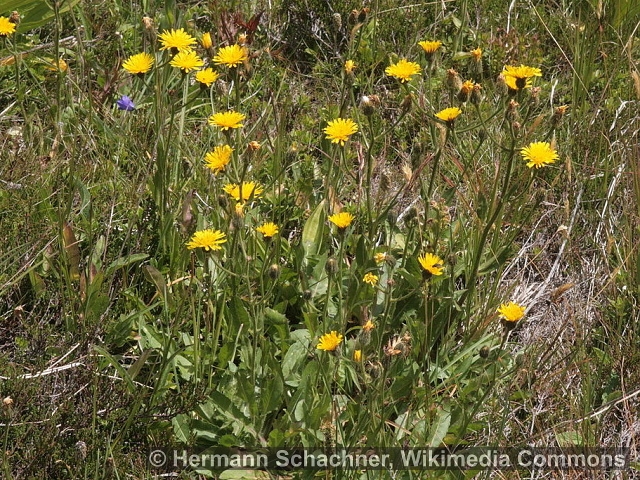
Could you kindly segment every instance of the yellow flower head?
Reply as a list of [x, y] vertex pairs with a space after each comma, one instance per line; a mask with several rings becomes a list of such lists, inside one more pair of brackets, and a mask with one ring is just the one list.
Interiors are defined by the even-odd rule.
[[318, 344], [317, 349], [327, 351], [335, 351], [343, 339], [343, 336], [335, 331], [331, 331], [330, 333], [321, 336]]
[[221, 146], [216, 146], [213, 151], [207, 153], [204, 160], [206, 165], [212, 172], [217, 174], [224, 170], [225, 166], [230, 162], [231, 156], [234, 149], [228, 145]]
[[506, 85], [513, 90], [521, 90], [525, 88], [529, 88], [531, 85], [530, 79], [533, 77], [538, 77], [542, 76], [541, 70], [537, 68], [521, 65], [517, 67], [511, 66], [505, 66], [501, 74], [504, 77]]
[[244, 202], [251, 198], [258, 198], [263, 191], [263, 188], [258, 184], [252, 181], [248, 182], [244, 182], [240, 185], [236, 184], [228, 184], [223, 187], [223, 191], [224, 191], [238, 202]]
[[56, 64], [56, 60], [54, 59], [49, 59], [48, 64], [44, 67], [48, 70], [54, 72], [58, 72], [58, 71], [63, 73], [67, 71], [68, 69], [68, 65], [64, 59], [60, 58], [59, 57], [57, 67]]
[[403, 58], [395, 64], [391, 65], [385, 69], [385, 73], [390, 76], [394, 77], [398, 79], [403, 83], [409, 80], [414, 75], [420, 75], [421, 68], [419, 64], [412, 62], [410, 62]]
[[201, 68], [204, 64], [204, 61], [199, 57], [195, 51], [191, 50], [181, 51], [174, 56], [170, 63], [170, 65], [176, 68], [183, 70], [183, 72], [187, 73], [193, 70]]
[[214, 114], [208, 118], [208, 123], [212, 125], [216, 126], [222, 129], [223, 131], [232, 128], [234, 129], [243, 127], [242, 121], [246, 118], [244, 114], [231, 110], [226, 112], [221, 112]]
[[505, 304], [501, 304], [497, 311], [502, 319], [508, 322], [516, 322], [522, 319], [525, 313], [526, 307], [514, 302], [509, 302]]
[[158, 36], [162, 45], [160, 50], [176, 49], [178, 52], [182, 52], [191, 50], [193, 45], [197, 43], [196, 39], [184, 31], [185, 30], [181, 28], [177, 30], [172, 29], [169, 31], [166, 30]]
[[364, 332], [370, 332], [375, 328], [375, 324], [370, 320], [367, 320], [367, 321], [363, 326], [362, 328]]
[[348, 74], [352, 74], [354, 69], [356, 68], [356, 63], [352, 60], [347, 60], [344, 65], [345, 72]]
[[469, 52], [471, 55], [474, 61], [478, 62], [480, 61], [482, 56], [482, 52], [481, 48], [477, 47], [479, 48], [474, 49]]
[[203, 48], [208, 49], [212, 48], [213, 44], [211, 34], [208, 32], [206, 32], [202, 35], [201, 40], [201, 44]]
[[355, 350], [353, 354], [353, 360], [358, 363], [362, 361], [362, 350], [358, 350]]
[[419, 257], [418, 256], [418, 261], [424, 270], [429, 273], [437, 276], [442, 275], [444, 268], [442, 265], [444, 261], [436, 255], [430, 253], [426, 253]]
[[363, 282], [370, 284], [371, 286], [375, 286], [378, 282], [379, 278], [378, 276], [370, 272], [369, 272], [365, 274], [363, 278]]
[[435, 114], [436, 117], [445, 122], [449, 125], [452, 125], [457, 117], [462, 113], [461, 109], [457, 107], [451, 107], [442, 110]]
[[137, 54], [131, 56], [123, 63], [123, 67], [128, 73], [135, 74], [142, 74], [146, 73], [150, 70], [153, 65], [155, 60], [153, 56], [145, 52]]
[[16, 32], [16, 27], [15, 23], [11, 22], [9, 18], [2, 16], [0, 16], [0, 37], [2, 36], [6, 37]]
[[332, 215], [328, 217], [329, 221], [334, 224], [340, 229], [345, 229], [353, 222], [354, 218], [352, 214], [348, 212], [341, 212]]
[[423, 49], [425, 53], [429, 54], [433, 54], [434, 53], [442, 46], [442, 42], [438, 41], [422, 41], [417, 43]]
[[534, 142], [529, 144], [529, 146], [522, 148], [521, 153], [523, 159], [527, 161], [527, 166], [530, 168], [534, 167], [539, 168], [555, 162], [559, 157], [555, 149], [552, 148], [548, 142]]
[[374, 254], [374, 261], [379, 264], [385, 262], [387, 258], [387, 254], [384, 252], [381, 252]]
[[219, 75], [214, 71], [210, 68], [205, 68], [198, 71], [195, 76], [195, 80], [201, 84], [209, 87], [218, 79]]
[[279, 232], [279, 228], [276, 224], [271, 222], [267, 222], [262, 225], [261, 226], [256, 228], [256, 232], [257, 231], [262, 234], [265, 238], [270, 238], [274, 236]]
[[198, 248], [202, 248], [208, 251], [212, 250], [213, 251], [222, 249], [221, 243], [222, 244], [226, 242], [226, 237], [224, 233], [218, 230], [205, 229], [207, 230], [196, 231], [193, 235], [191, 239], [186, 245], [189, 250]]
[[327, 126], [324, 130], [327, 139], [332, 140], [332, 143], [339, 143], [343, 146], [350, 136], [358, 131], [358, 127], [354, 120], [338, 118], [328, 122]]
[[230, 68], [236, 67], [248, 59], [247, 50], [246, 48], [236, 44], [221, 48], [218, 53], [213, 59], [213, 63], [225, 65]]

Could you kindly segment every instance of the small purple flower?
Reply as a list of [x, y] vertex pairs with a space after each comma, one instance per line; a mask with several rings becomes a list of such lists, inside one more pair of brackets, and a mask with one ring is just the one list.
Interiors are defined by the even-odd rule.
[[128, 111], [134, 111], [136, 107], [134, 103], [130, 97], [126, 95], [123, 95], [116, 103], [118, 108], [121, 110]]

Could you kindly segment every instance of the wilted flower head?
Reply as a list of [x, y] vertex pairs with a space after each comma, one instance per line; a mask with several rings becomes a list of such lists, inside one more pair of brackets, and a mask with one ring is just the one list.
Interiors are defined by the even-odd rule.
[[403, 83], [409, 81], [413, 75], [419, 75], [421, 70], [420, 65], [414, 62], [410, 62], [403, 58], [396, 63], [389, 66], [385, 69], [385, 73], [388, 75], [398, 79]]
[[118, 109], [125, 111], [134, 111], [136, 107], [134, 103], [130, 97], [124, 94], [121, 98], [116, 101], [116, 102]]

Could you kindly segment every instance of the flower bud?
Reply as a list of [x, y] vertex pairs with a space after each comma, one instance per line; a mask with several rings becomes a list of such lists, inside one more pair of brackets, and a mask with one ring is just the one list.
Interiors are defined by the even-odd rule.
[[278, 278], [280, 274], [280, 269], [279, 265], [275, 264], [272, 264], [269, 268], [268, 273], [269, 277], [274, 280]]
[[445, 82], [445, 84], [449, 90], [455, 93], [459, 92], [462, 87], [463, 83], [457, 71], [453, 69], [449, 69], [447, 72], [447, 76]]

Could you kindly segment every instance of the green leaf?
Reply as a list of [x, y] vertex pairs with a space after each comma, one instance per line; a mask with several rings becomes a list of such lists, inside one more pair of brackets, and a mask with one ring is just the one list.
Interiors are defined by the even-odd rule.
[[303, 229], [302, 236], [302, 244], [305, 255], [305, 259], [312, 255], [318, 254], [322, 241], [326, 219], [325, 208], [325, 202], [323, 199], [316, 207], [307, 220]]
[[107, 267], [106, 271], [106, 275], [110, 275], [119, 269], [140, 261], [142, 261], [148, 258], [148, 255], [139, 253], [140, 254], [134, 254], [119, 258], [114, 261]]
[[451, 421], [451, 417], [450, 406], [448, 402], [445, 402], [438, 410], [438, 412], [434, 422], [431, 426], [429, 437], [427, 444], [429, 447], [436, 448], [440, 446], [448, 431]]
[[190, 417], [186, 414], [179, 414], [172, 418], [171, 422], [173, 426], [174, 435], [178, 441], [185, 444], [189, 443], [190, 437]]
[[[0, 0], [0, 12], [10, 12], [14, 10], [20, 12], [22, 18], [17, 29], [18, 32], [23, 33], [43, 25], [47, 23], [55, 18], [55, 13], [53, 9], [46, 0]], [[59, 14], [67, 12], [78, 4], [80, 0], [64, 0], [59, 3]]]

